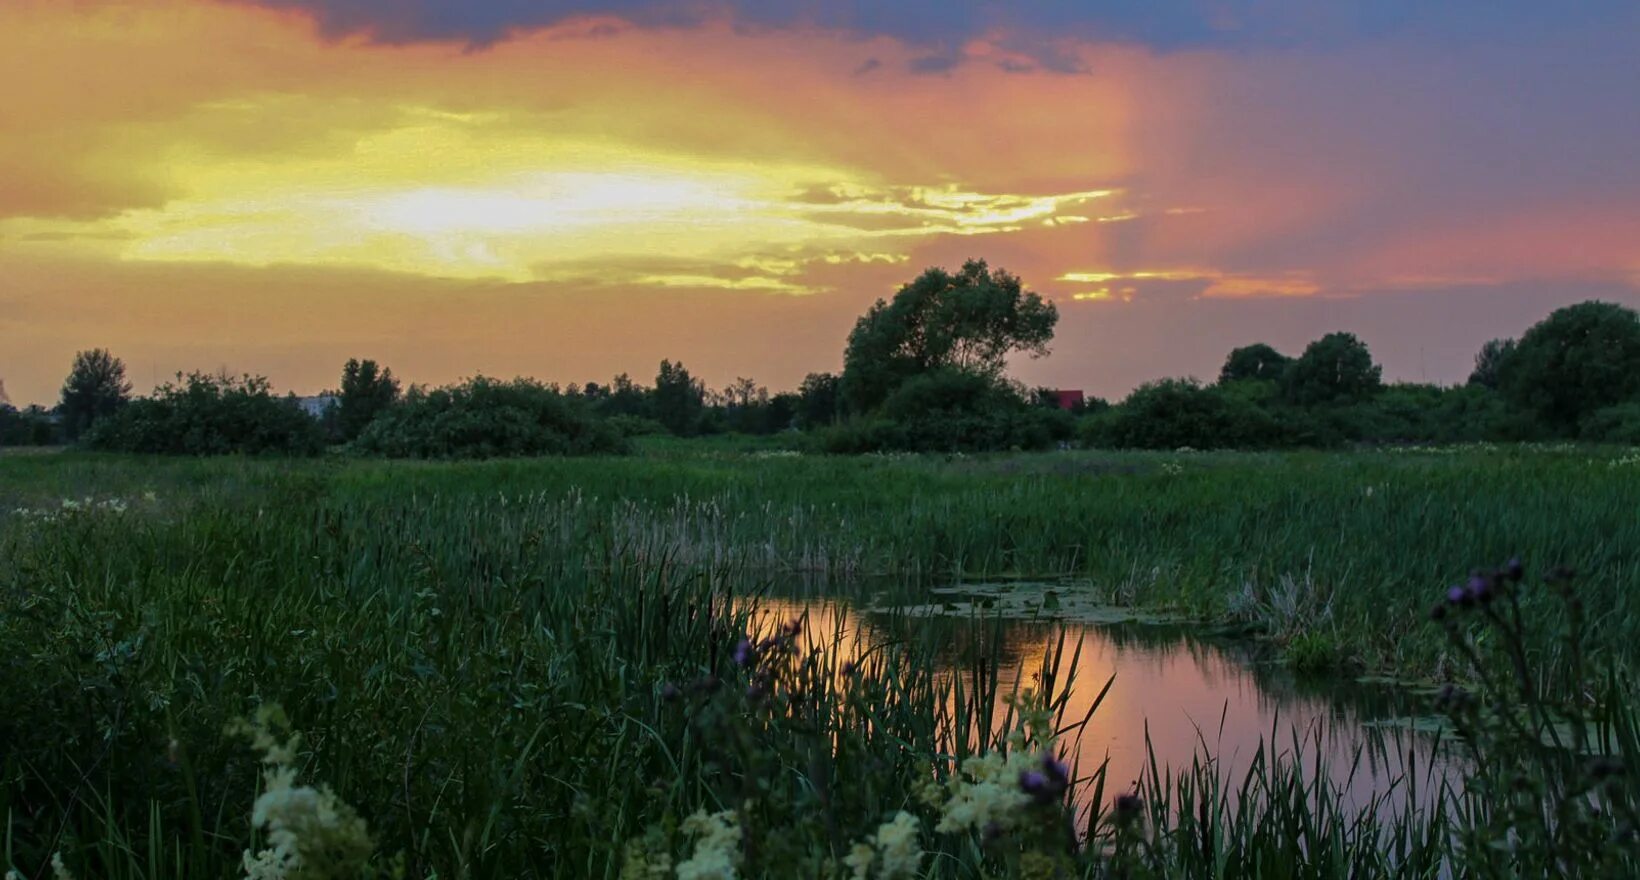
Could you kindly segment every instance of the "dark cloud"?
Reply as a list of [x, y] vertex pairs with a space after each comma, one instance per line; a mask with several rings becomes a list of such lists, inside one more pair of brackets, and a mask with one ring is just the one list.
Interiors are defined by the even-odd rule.
[[945, 74], [961, 64], [961, 57], [955, 54], [939, 53], [913, 58], [908, 63], [908, 68], [912, 73], [930, 75]]
[[1544, 3], [1539, 0], [1452, 0], [1434, 5], [1423, 0], [1348, 0], [1320, 5], [1310, 0], [1128, 0], [1040, 0], [1024, 5], [996, 0], [845, 0], [823, 3], [812, 0], [468, 0], [228, 0], [271, 7], [310, 9], [328, 35], [366, 34], [385, 43], [448, 38], [483, 44], [505, 37], [511, 30], [547, 26], [578, 15], [613, 15], [645, 25], [689, 25], [727, 12], [746, 24], [770, 26], [805, 24], [871, 35], [886, 35], [924, 46], [955, 45], [983, 32], [1002, 31], [1037, 37], [1030, 53], [1050, 69], [1075, 69], [1052, 48], [1055, 39], [1078, 38], [1137, 43], [1160, 49], [1334, 46], [1387, 37], [1415, 36], [1441, 44], [1543, 39], [1562, 28], [1584, 26], [1592, 22], [1636, 21], [1636, 5], [1624, 0], [1593, 0], [1577, 4]]

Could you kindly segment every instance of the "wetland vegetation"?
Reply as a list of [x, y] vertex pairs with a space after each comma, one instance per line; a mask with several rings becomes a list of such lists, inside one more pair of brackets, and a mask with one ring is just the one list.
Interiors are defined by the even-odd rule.
[[[749, 876], [951, 876], [1126, 876], [1484, 874], [1490, 846], [1555, 870], [1621, 871], [1634, 867], [1631, 714], [1640, 469], [1626, 451], [1594, 447], [1466, 447], [1348, 453], [1064, 453], [836, 458], [795, 454], [772, 442], [641, 440], [636, 456], [456, 463], [112, 457], [74, 453], [0, 458], [0, 638], [8, 683], [3, 692], [5, 859], [33, 877], [59, 853], [76, 877], [175, 877], [266, 876], [713, 876], [712, 864]], [[1484, 575], [1487, 600], [1462, 583], [1477, 558], [1574, 565], [1576, 590]], [[1059, 617], [1164, 616], [1237, 641], [1111, 635]], [[1363, 703], [1355, 680], [1368, 673], [1404, 683]], [[251, 730], [268, 763], [227, 730]]]

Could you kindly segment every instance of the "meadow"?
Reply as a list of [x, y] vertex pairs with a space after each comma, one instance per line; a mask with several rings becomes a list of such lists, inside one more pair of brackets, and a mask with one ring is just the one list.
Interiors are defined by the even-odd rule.
[[[1640, 657], [1640, 455], [1601, 447], [1475, 447], [1335, 453], [1054, 453], [974, 456], [805, 457], [771, 442], [650, 441], [633, 457], [441, 463], [135, 458], [73, 453], [0, 457], [0, 731], [4, 860], [23, 877], [48, 876], [54, 854], [79, 878], [259, 876], [564, 877], [710, 876], [710, 856], [748, 876], [900, 876], [910, 839], [930, 876], [1155, 876], [1424, 874], [1485, 864], [1470, 834], [1532, 842], [1521, 823], [1457, 790], [1433, 812], [1387, 818], [1376, 806], [1353, 812], [1301, 771], [1302, 749], [1273, 750], [1245, 779], [1227, 787], [1207, 766], [1155, 767], [1135, 795], [1066, 822], [1071, 788], [1132, 786], [1093, 771], [1060, 781], [1053, 754], [1093, 716], [1067, 717], [1069, 677], [1076, 645], [1048, 645], [1032, 696], [1013, 696], [983, 655], [944, 675], [933, 660], [947, 638], [891, 612], [884, 642], [845, 663], [837, 649], [851, 634], [805, 626], [762, 632], [751, 624], [760, 599], [796, 589], [855, 593], [889, 581], [904, 592], [974, 580], [1052, 582], [1057, 595], [1180, 618], [1268, 643], [1294, 668], [1339, 676], [1371, 675], [1500, 695], [1551, 729], [1599, 730], [1568, 769], [1522, 740], [1509, 711], [1453, 717], [1470, 749], [1501, 738], [1470, 787], [1484, 791], [1490, 772], [1525, 774], [1547, 812], [1546, 866], [1597, 839], [1630, 868], [1634, 827], [1566, 817], [1586, 801], [1618, 814], [1633, 803], [1577, 788], [1586, 774], [1631, 779], [1632, 770], [1584, 767], [1584, 753], [1634, 752], [1626, 673]], [[1482, 602], [1473, 626], [1430, 622], [1430, 609], [1477, 565], [1512, 559], [1576, 569], [1575, 590], [1510, 588], [1511, 619]], [[267, 797], [295, 791], [329, 819], [300, 825]], [[305, 863], [241, 865], [283, 845]], [[1514, 665], [1514, 684], [1487, 674], [1494, 656]]]

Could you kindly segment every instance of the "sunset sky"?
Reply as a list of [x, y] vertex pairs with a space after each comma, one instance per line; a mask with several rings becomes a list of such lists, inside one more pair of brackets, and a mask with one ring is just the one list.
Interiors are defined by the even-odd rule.
[[1517, 333], [1558, 305], [1594, 297], [1640, 305], [1640, 3], [1212, 0], [989, 2], [570, 2], [566, 0], [0, 0], [0, 377], [16, 403], [52, 403], [75, 350], [103, 345], [124, 358], [139, 392], [186, 368], [262, 373], [302, 394], [333, 385], [346, 357], [376, 357], [409, 381], [441, 383], [478, 373], [583, 382], [625, 372], [649, 382], [661, 357], [679, 359], [717, 388], [742, 375], [779, 389], [840, 365], [844, 337], [861, 310], [927, 266], [985, 257], [1060, 304], [1061, 325], [1050, 358], [1015, 365], [1025, 381], [1117, 396], [1148, 378], [1214, 374], [1231, 346], [1263, 340], [1291, 353], [1331, 329], [1357, 332], [1396, 379], [1460, 382], [1482, 341]]

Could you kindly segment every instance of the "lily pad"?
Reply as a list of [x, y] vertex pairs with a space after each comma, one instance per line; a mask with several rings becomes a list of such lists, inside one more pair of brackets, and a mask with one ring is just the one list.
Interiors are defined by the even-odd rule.
[[1450, 735], [1455, 732], [1449, 720], [1443, 716], [1425, 715], [1421, 716], [1404, 716], [1371, 720], [1363, 722], [1362, 727], [1369, 728], [1407, 730], [1422, 733]]
[[966, 584], [932, 589], [935, 602], [876, 608], [880, 611], [894, 610], [909, 616], [984, 616], [1015, 620], [1047, 620], [1097, 625], [1136, 623], [1178, 623], [1182, 618], [1164, 613], [1110, 605], [1099, 601], [1090, 587], [1075, 584], [1021, 581]]

